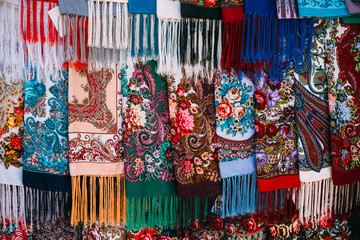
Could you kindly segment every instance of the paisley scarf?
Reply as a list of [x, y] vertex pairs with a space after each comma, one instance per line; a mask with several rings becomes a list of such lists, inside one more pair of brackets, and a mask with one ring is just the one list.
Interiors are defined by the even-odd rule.
[[345, 2], [344, 0], [335, 1], [321, 0], [297, 0], [298, 4], [299, 14], [300, 17], [318, 17], [331, 18], [348, 16], [349, 14], [346, 7]]
[[172, 149], [172, 158], [174, 162], [178, 196], [183, 197], [179, 209], [182, 214], [185, 208], [185, 215], [179, 216], [185, 219], [185, 226], [188, 219], [198, 219], [202, 223], [205, 219], [208, 211], [212, 206], [212, 202], [213, 198], [221, 194], [221, 180], [218, 165], [218, 159], [216, 151], [216, 140], [214, 90], [213, 84], [208, 84], [206, 78], [202, 81], [197, 81], [193, 78], [184, 77], [181, 73], [168, 77], [168, 87], [171, 127]]
[[[260, 202], [260, 210], [264, 211], [265, 209], [270, 213], [275, 211], [279, 212], [281, 209], [281, 201], [286, 201], [293, 198], [294, 188], [300, 187], [298, 160], [296, 142], [297, 139], [294, 103], [295, 103], [295, 96], [293, 88], [294, 80], [294, 76], [289, 74], [281, 83], [270, 80], [265, 74], [255, 77], [255, 91], [254, 95], [255, 99], [255, 147], [257, 174], [257, 182], [259, 191], [267, 193], [261, 195]], [[293, 208], [285, 209], [286, 213], [292, 215]]]
[[323, 214], [327, 213], [332, 208], [333, 200], [332, 202], [334, 188], [331, 177], [330, 138], [330, 123], [328, 99], [327, 78], [325, 70], [326, 64], [325, 39], [330, 23], [326, 20], [315, 20], [316, 23], [313, 40], [313, 47], [311, 52], [312, 66], [307, 65], [302, 69], [298, 69], [299, 73], [296, 77], [295, 86], [295, 110], [296, 112], [298, 153], [301, 183], [299, 201], [299, 220], [307, 222], [312, 220], [316, 220]]
[[220, 174], [223, 180], [222, 209], [222, 217], [231, 217], [251, 213], [255, 213], [256, 209], [257, 195], [255, 158], [253, 143], [255, 130], [254, 125], [254, 102], [253, 98], [254, 92], [254, 86], [251, 80], [242, 73], [238, 76], [235, 72], [228, 73], [224, 72], [215, 78], [215, 94], [216, 120], [217, 145], [218, 149]]
[[31, 72], [30, 78], [25, 80], [25, 91], [24, 95], [25, 109], [24, 149], [23, 182], [26, 187], [27, 215], [30, 219], [34, 214], [35, 220], [38, 224], [43, 221], [57, 220], [55, 219], [64, 212], [64, 205], [67, 199], [67, 193], [71, 191], [71, 185], [68, 166], [68, 127], [67, 110], [68, 106], [67, 102], [68, 86], [68, 68], [65, 63], [61, 71], [54, 70], [50, 72], [42, 72], [34, 67], [29, 67]]
[[89, 70], [86, 65], [80, 64], [71, 64], [69, 72], [69, 111], [68, 115], [69, 123], [69, 141], [70, 173], [72, 181], [72, 211], [71, 222], [74, 226], [80, 222], [86, 222], [90, 221], [90, 225], [96, 221], [100, 224], [106, 223], [115, 224], [125, 224], [125, 207], [126, 203], [124, 175], [123, 150], [121, 141], [122, 135], [122, 116], [121, 109], [118, 105], [121, 101], [121, 74], [114, 69], [104, 69], [100, 71]]
[[15, 224], [20, 220], [25, 221], [25, 194], [22, 182], [22, 171], [23, 135], [24, 131], [23, 127], [24, 113], [24, 108], [23, 93], [24, 83], [10, 84], [4, 78], [0, 78], [0, 116], [1, 114], [0, 121], [0, 217], [4, 223], [6, 219]]
[[173, 164], [170, 157], [171, 144], [170, 133], [169, 110], [166, 79], [156, 74], [156, 61], [151, 61], [143, 63], [137, 63], [133, 66], [129, 66], [128, 70], [129, 74], [122, 74], [122, 89], [124, 96], [123, 103], [125, 163], [127, 207], [127, 227], [130, 229], [138, 228], [137, 229], [172, 224], [176, 224], [177, 202], [175, 179], [173, 171]]
[[360, 54], [359, 44], [360, 38], [360, 27], [357, 25], [344, 25], [338, 19], [330, 20], [330, 27], [326, 39], [326, 48], [327, 58], [326, 72], [328, 79], [329, 92], [328, 97], [329, 98], [331, 150], [332, 170], [332, 176], [334, 184], [338, 186], [335, 190], [335, 200], [334, 207], [335, 213], [346, 212], [353, 207], [353, 200], [356, 200], [355, 204], [359, 204], [359, 200], [357, 196], [359, 193], [360, 167], [359, 163], [360, 151], [360, 118], [359, 99], [358, 95], [360, 84], [358, 80], [360, 76], [360, 65], [357, 58]]

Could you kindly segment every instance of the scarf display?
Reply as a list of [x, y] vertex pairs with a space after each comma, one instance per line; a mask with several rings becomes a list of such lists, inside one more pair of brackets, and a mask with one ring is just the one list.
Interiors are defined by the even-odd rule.
[[216, 124], [214, 94], [214, 88], [213, 84], [209, 84], [205, 78], [203, 81], [196, 81], [195, 79], [186, 77], [180, 74], [168, 77], [168, 85], [169, 103], [171, 127], [172, 149], [172, 159], [174, 163], [177, 186], [177, 195], [182, 198], [180, 204], [180, 213], [183, 213], [185, 208], [185, 220], [190, 220], [198, 219], [201, 223], [206, 219], [207, 209], [211, 208], [215, 197], [221, 194], [221, 181], [216, 150]]
[[85, 64], [71, 64], [69, 74], [69, 145], [70, 171], [72, 183], [72, 203], [71, 222], [74, 226], [80, 222], [87, 222], [91, 224], [97, 221], [101, 224], [125, 224], [125, 208], [126, 204], [122, 136], [122, 109], [117, 105], [121, 103], [121, 71], [115, 69], [89, 70]]
[[279, 19], [295, 19], [299, 17], [298, 10], [297, 0], [276, 0], [277, 8], [277, 15]]
[[302, 17], [317, 17], [332, 18], [348, 16], [349, 14], [346, 7], [345, 2], [345, 0], [332, 1], [324, 0], [297, 0], [298, 4], [299, 16]]
[[24, 116], [24, 107], [23, 92], [24, 83], [11, 84], [6, 82], [4, 78], [0, 78], [0, 145], [0, 217], [4, 222], [7, 218], [11, 223], [16, 223], [20, 220], [25, 221], [25, 194], [22, 182], [22, 168], [23, 138], [24, 130], [23, 126]]
[[181, 4], [181, 16], [185, 18], [193, 18], [212, 19], [221, 19], [221, 15], [220, 0], [200, 1], [184, 0], [180, 0]]
[[173, 164], [170, 157], [171, 147], [169, 109], [166, 78], [156, 74], [156, 61], [150, 61], [143, 63], [137, 63], [129, 67], [130, 74], [122, 75], [122, 89], [124, 96], [123, 102], [124, 136], [124, 146], [126, 186], [127, 206], [127, 225], [129, 229], [138, 228], [136, 229], [172, 224], [176, 224], [177, 202], [175, 179], [173, 168]]
[[255, 129], [254, 124], [254, 86], [251, 80], [242, 73], [238, 75], [234, 72], [229, 73], [223, 72], [221, 76], [215, 77], [215, 96], [216, 118], [216, 126], [217, 142], [219, 161], [219, 168], [221, 176], [223, 180], [222, 207], [222, 217], [231, 217], [256, 212], [257, 194], [255, 157], [253, 145]]
[[61, 71], [54, 70], [49, 74], [40, 72], [36, 67], [30, 67], [31, 78], [25, 80], [24, 101], [25, 105], [24, 112], [24, 129], [23, 182], [26, 187], [26, 205], [27, 217], [31, 218], [38, 224], [44, 221], [54, 221], [58, 217], [64, 214], [64, 209], [68, 194], [71, 190], [71, 186], [68, 165], [68, 121], [67, 117], [68, 111], [67, 97], [68, 91], [68, 69], [65, 63]]
[[325, 49], [326, 45], [325, 40], [326, 33], [330, 26], [329, 20], [316, 20], [313, 41], [313, 47], [311, 52], [312, 66], [308, 65], [299, 71], [299, 75], [296, 75], [295, 88], [295, 105], [297, 129], [297, 144], [301, 184], [299, 200], [299, 220], [304, 221], [317, 220], [323, 214], [325, 214], [332, 209], [334, 188], [331, 177], [330, 140], [330, 122], [328, 96], [327, 77], [325, 70], [327, 55]]
[[[351, 205], [354, 198], [353, 194], [358, 194], [360, 185], [356, 182], [360, 179], [359, 168], [360, 141], [359, 134], [359, 116], [360, 112], [359, 107], [359, 98], [357, 92], [360, 86], [358, 81], [360, 66], [357, 56], [359, 55], [358, 43], [359, 39], [360, 29], [358, 25], [345, 25], [336, 19], [330, 22], [331, 26], [326, 37], [327, 44], [326, 47], [326, 52], [328, 56], [326, 71], [328, 81], [329, 93], [328, 97], [329, 101], [331, 141], [332, 176], [334, 185], [341, 186], [335, 194], [339, 194], [339, 199], [335, 206], [335, 210], [347, 210]], [[349, 191], [345, 190], [350, 187]], [[357, 204], [359, 200], [357, 197]]]

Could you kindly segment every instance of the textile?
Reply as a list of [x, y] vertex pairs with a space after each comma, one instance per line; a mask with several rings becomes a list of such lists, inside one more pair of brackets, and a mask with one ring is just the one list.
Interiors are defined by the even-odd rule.
[[255, 156], [254, 152], [253, 143], [255, 130], [254, 123], [254, 86], [251, 80], [243, 73], [238, 74], [234, 72], [227, 73], [224, 71], [215, 78], [215, 95], [217, 147], [218, 148], [219, 164], [220, 173], [223, 180], [222, 207], [222, 217], [227, 217], [243, 215], [250, 213], [255, 213], [256, 209], [257, 196]]
[[294, 19], [299, 17], [298, 9], [297, 0], [276, 0], [277, 8], [277, 15], [279, 19]]
[[99, 71], [89, 69], [85, 64], [71, 64], [69, 72], [69, 110], [68, 114], [69, 124], [69, 149], [70, 171], [72, 182], [72, 209], [71, 224], [90, 221], [91, 224], [98, 220], [100, 224], [104, 223], [121, 224], [125, 223], [125, 204], [126, 206], [124, 175], [123, 148], [121, 143], [122, 139], [122, 113], [117, 104], [121, 102], [121, 72], [116, 69], [103, 69]]
[[128, 0], [129, 6], [129, 12], [132, 14], [156, 14], [156, 0]]
[[345, 0], [332, 1], [324, 0], [297, 0], [298, 4], [299, 14], [300, 17], [317, 17], [332, 18], [348, 16], [349, 14], [346, 7], [345, 2]]
[[59, 0], [58, 2], [59, 4], [59, 8], [60, 14], [65, 14], [81, 16], [88, 16], [88, 8], [87, 1], [85, 0]]
[[128, 205], [127, 210], [128, 221], [127, 225], [130, 229], [150, 227], [172, 224], [176, 224], [176, 218], [177, 202], [175, 180], [170, 153], [171, 146], [169, 114], [169, 107], [167, 91], [167, 83], [165, 78], [156, 74], [156, 61], [150, 61], [145, 63], [139, 62], [128, 68], [129, 74], [122, 75], [122, 90], [124, 95], [123, 104], [123, 117], [124, 121], [123, 125], [124, 133], [126, 192]]
[[210, 0], [200, 1], [184, 0], [180, 0], [181, 4], [181, 16], [184, 18], [191, 18], [212, 19], [221, 19], [221, 15], [220, 0]]
[[351, 0], [345, 0], [346, 8], [347, 6], [347, 11], [351, 14], [356, 14], [360, 13], [360, 3], [355, 2]]

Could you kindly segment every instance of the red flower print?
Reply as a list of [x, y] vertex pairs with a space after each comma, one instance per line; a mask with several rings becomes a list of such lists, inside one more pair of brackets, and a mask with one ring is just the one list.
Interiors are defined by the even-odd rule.
[[14, 233], [12, 234], [10, 239], [15, 240], [27, 240], [28, 238], [27, 234], [23, 231], [19, 229], [16, 229]]
[[216, 6], [216, 0], [205, 0], [205, 5], [208, 6]]
[[181, 135], [187, 135], [191, 132], [193, 132], [194, 124], [194, 119], [192, 115], [191, 116], [187, 110], [181, 110], [177, 112], [175, 118], [175, 126], [177, 130], [178, 133], [181, 133]]
[[19, 149], [19, 151], [22, 147], [22, 140], [23, 142], [22, 138], [17, 137], [13, 137], [11, 140], [10, 144], [12, 145], [14, 149]]
[[191, 107], [191, 105], [188, 101], [184, 100], [181, 100], [179, 103], [179, 105], [182, 109], [186, 109]]
[[227, 225], [225, 228], [225, 230], [226, 234], [230, 235], [230, 236], [234, 234], [235, 230], [233, 225]]
[[293, 233], [295, 235], [299, 234], [301, 229], [301, 223], [299, 219], [295, 219], [290, 226], [290, 230], [292, 234]]
[[276, 135], [279, 130], [276, 126], [275, 124], [271, 123], [272, 124], [268, 124], [266, 127], [266, 135], [271, 138], [272, 137]]
[[258, 110], [264, 110], [266, 106], [267, 102], [266, 95], [265, 93], [259, 90], [256, 90], [254, 94], [255, 100], [255, 108]]
[[153, 239], [151, 235], [148, 233], [146, 234], [141, 236], [140, 239], [143, 240], [152, 240]]
[[3, 134], [3, 130], [0, 126], [0, 138]]
[[231, 116], [232, 114], [232, 107], [229, 102], [228, 100], [223, 100], [218, 104], [220, 105], [216, 108], [218, 116], [225, 119]]
[[23, 116], [24, 114], [24, 109], [19, 107], [17, 107], [14, 109], [14, 113], [19, 114], [17, 115]]
[[278, 236], [278, 226], [276, 225], [271, 225], [270, 227], [269, 225], [269, 229], [270, 231], [271, 237], [277, 238]]
[[212, 226], [213, 230], [217, 231], [220, 230], [223, 226], [223, 221], [221, 217], [217, 216], [211, 216], [210, 225]]
[[256, 133], [255, 134], [255, 138], [262, 138], [265, 132], [265, 125], [257, 119], [255, 119], [255, 129]]
[[181, 87], [179, 87], [177, 91], [178, 95], [181, 96], [185, 94], [185, 92], [183, 88]]
[[341, 236], [342, 238], [346, 238], [347, 235], [346, 232], [342, 232]]
[[143, 103], [143, 100], [141, 96], [135, 95], [130, 95], [129, 100], [131, 102], [135, 104], [139, 104]]
[[330, 214], [325, 214], [320, 217], [319, 223], [318, 223], [320, 228], [326, 229], [332, 226], [334, 222], [334, 221], [330, 216]]
[[244, 223], [243, 225], [247, 233], [254, 231], [256, 228], [256, 223], [254, 218], [248, 218], [250, 219], [246, 219], [245, 218]]

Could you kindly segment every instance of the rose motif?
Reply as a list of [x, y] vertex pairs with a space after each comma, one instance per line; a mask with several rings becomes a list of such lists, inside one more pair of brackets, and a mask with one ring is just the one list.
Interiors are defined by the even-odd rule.
[[246, 106], [242, 104], [238, 103], [236, 103], [233, 110], [233, 114], [236, 119], [240, 119], [244, 117], [246, 113]]
[[278, 236], [278, 226], [276, 225], [271, 225], [268, 227], [270, 232], [271, 237], [277, 238]]
[[301, 229], [301, 223], [299, 219], [297, 217], [292, 223], [290, 226], [290, 230], [292, 234], [293, 233], [295, 235], [299, 234]]
[[195, 125], [194, 124], [194, 119], [192, 115], [191, 116], [187, 110], [180, 110], [176, 113], [175, 122], [175, 127], [177, 128], [177, 132], [179, 132], [183, 135], [187, 135], [191, 132], [192, 132]]
[[228, 225], [225, 227], [225, 231], [227, 235], [233, 235], [235, 231], [234, 226], [232, 225]]
[[255, 119], [255, 138], [262, 138], [265, 132], [265, 126], [262, 122], [257, 119]]
[[12, 137], [14, 138], [11, 138], [10, 144], [12, 145], [14, 149], [16, 149], [20, 150], [22, 147], [22, 142], [23, 142], [22, 138], [16, 137]]
[[278, 230], [279, 238], [286, 239], [288, 236], [289, 238], [289, 231], [288, 226], [284, 225], [286, 224], [281, 224], [280, 226], [279, 224]]
[[11, 129], [15, 128], [19, 126], [23, 123], [23, 118], [19, 115], [15, 113], [11, 114], [7, 117], [7, 123], [6, 123], [9, 127]]
[[256, 90], [254, 94], [256, 104], [255, 105], [256, 109], [259, 110], [264, 110], [266, 106], [267, 102], [266, 95], [265, 93], [259, 90]]
[[130, 95], [129, 100], [130, 102], [136, 104], [134, 105], [139, 104], [143, 103], [143, 100], [141, 96], [137, 95]]
[[256, 223], [254, 218], [250, 218], [245, 220], [244, 221], [244, 225], [243, 223], [244, 229], [245, 229], [247, 233], [254, 231], [256, 228]]
[[271, 138], [275, 136], [279, 130], [278, 129], [275, 124], [271, 123], [272, 124], [268, 124], [266, 127], [266, 128], [265, 132], [267, 136]]
[[24, 109], [19, 107], [17, 107], [14, 109], [14, 113], [19, 114], [17, 115], [23, 116], [24, 114]]
[[140, 240], [152, 240], [153, 239], [151, 235], [149, 234], [151, 233], [146, 233], [148, 234], [143, 234], [140, 238]]
[[217, 216], [211, 216], [210, 225], [212, 226], [213, 230], [217, 231], [220, 230], [223, 226], [223, 221], [221, 217]]
[[226, 96], [230, 103], [237, 101], [239, 101], [241, 98], [242, 93], [241, 92], [238, 88], [231, 88], [228, 92]]
[[127, 122], [129, 127], [134, 131], [135, 131], [139, 130], [145, 126], [146, 121], [145, 116], [146, 118], [146, 114], [145, 112], [141, 110], [140, 105], [132, 105], [131, 107], [126, 109], [125, 118], [125, 122]]
[[131, 90], [136, 90], [136, 83], [134, 81], [130, 81], [129, 84], [130, 91]]
[[231, 116], [232, 114], [232, 107], [229, 102], [228, 100], [223, 100], [219, 103], [219, 107], [218, 105], [216, 109], [217, 111], [217, 115], [220, 117], [225, 119]]
[[319, 227], [325, 229], [326, 229], [332, 226], [334, 222], [335, 221], [331, 218], [330, 214], [323, 214], [320, 218], [318, 222]]
[[185, 94], [185, 92], [183, 88], [181, 87], [179, 87], [177, 91], [178, 95], [181, 96]]
[[9, 239], [16, 240], [27, 240], [28, 238], [27, 234], [22, 230], [20, 229], [16, 229], [14, 233], [11, 234], [11, 238]]
[[179, 107], [183, 109], [187, 109], [191, 107], [191, 105], [188, 101], [184, 100], [181, 100], [179, 103]]
[[198, 230], [199, 226], [199, 225], [198, 221], [194, 220], [191, 225], [191, 229], [195, 231]]

